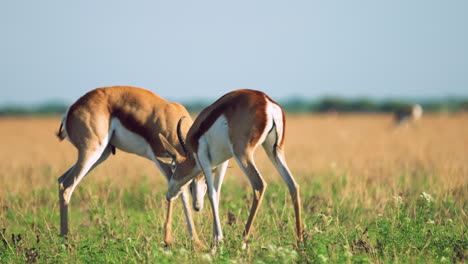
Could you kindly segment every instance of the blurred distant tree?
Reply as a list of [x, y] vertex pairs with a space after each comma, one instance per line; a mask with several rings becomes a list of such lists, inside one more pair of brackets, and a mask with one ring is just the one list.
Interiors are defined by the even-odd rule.
[[69, 106], [65, 104], [57, 102], [50, 102], [35, 106], [8, 105], [0, 108], [0, 116], [12, 116], [35, 115], [47, 115], [64, 114]]
[[188, 112], [193, 113], [198, 113], [200, 112], [209, 105], [210, 105], [210, 103], [205, 101], [193, 101], [189, 102], [185, 102], [181, 104], [187, 109]]
[[380, 112], [394, 112], [398, 110], [409, 106], [409, 104], [401, 101], [393, 100], [388, 100], [390, 101], [385, 101], [378, 107]]
[[[349, 99], [336, 96], [329, 96], [316, 100], [311, 100], [299, 97], [294, 97], [279, 102], [286, 112], [293, 113], [316, 112], [384, 112], [393, 113], [398, 110], [409, 106], [416, 103], [421, 104], [425, 113], [430, 112], [447, 112], [468, 111], [468, 99], [451, 98], [428, 100], [420, 102], [411, 102], [407, 100], [402, 100], [394, 99], [382, 101], [378, 101], [367, 98]], [[64, 103], [51, 101], [38, 105], [33, 106], [13, 105], [0, 106], [0, 116], [46, 115], [57, 115], [64, 114], [69, 105]], [[202, 100], [192, 101], [182, 102], [189, 112], [194, 113], [198, 113], [211, 104], [212, 101]]]
[[370, 99], [366, 98], [362, 98], [358, 99], [350, 100], [338, 97], [325, 97], [319, 101], [315, 108], [316, 111], [321, 112], [328, 112], [332, 111], [345, 112], [374, 112], [379, 110], [376, 103]]
[[39, 106], [35, 109], [34, 110], [35, 113], [48, 115], [49, 114], [65, 113], [68, 107], [67, 105], [60, 103], [46, 103], [48, 104], [43, 104]]
[[460, 107], [459, 110], [464, 111], [468, 111], [468, 100], [465, 100], [460, 103]]
[[375, 102], [370, 99], [366, 98], [361, 98], [363, 99], [358, 99], [349, 103], [348, 111], [355, 112], [374, 112], [378, 110], [377, 105]]
[[310, 110], [311, 103], [310, 101], [303, 98], [296, 97], [280, 102], [281, 106], [288, 112], [297, 113], [306, 112]]
[[346, 102], [343, 98], [337, 97], [325, 97], [318, 103], [317, 108], [316, 108], [318, 112], [327, 112], [342, 111], [346, 111]]

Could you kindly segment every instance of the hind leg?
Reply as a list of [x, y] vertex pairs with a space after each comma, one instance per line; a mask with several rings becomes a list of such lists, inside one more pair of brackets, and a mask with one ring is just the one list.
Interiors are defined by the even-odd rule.
[[296, 227], [297, 237], [299, 241], [303, 241], [303, 229], [301, 213], [301, 209], [300, 190], [299, 186], [296, 182], [291, 173], [286, 163], [283, 150], [277, 147], [276, 142], [276, 136], [272, 133], [270, 133], [263, 144], [263, 146], [267, 155], [274, 165], [281, 176], [288, 186], [289, 190], [294, 206], [296, 221]]
[[[253, 191], [253, 199], [250, 214], [244, 230], [243, 236], [246, 243], [251, 230], [251, 227], [255, 219], [260, 205], [261, 205], [267, 184], [266, 183], [258, 171], [255, 165], [252, 154], [245, 153], [239, 152], [234, 151], [234, 156], [239, 166], [248, 178], [251, 184]], [[247, 246], [244, 243], [243, 247]]]
[[92, 150], [79, 150], [77, 163], [58, 179], [60, 208], [60, 228], [62, 237], [68, 235], [68, 207], [73, 191], [84, 176], [101, 163], [111, 154], [111, 145], [104, 145], [104, 147], [100, 146]]
[[215, 177], [214, 182], [214, 186], [216, 189], [218, 197], [218, 201], [219, 199], [221, 188], [226, 171], [229, 163], [229, 160], [226, 160], [226, 161], [217, 166], [216, 169]]
[[243, 236], [245, 241], [242, 247], [245, 248], [249, 234], [259, 208], [262, 202], [265, 190], [267, 185], [258, 170], [255, 164], [253, 156], [255, 150], [257, 146], [248, 146], [241, 144], [235, 144], [231, 146], [231, 151], [236, 161], [241, 169], [247, 177], [251, 184], [253, 192], [253, 199], [250, 213], [246, 224], [244, 229]]
[[[96, 161], [88, 172], [88, 174], [99, 165], [105, 161], [110, 155], [110, 154], [115, 152], [115, 147], [111, 146], [113, 145], [108, 144], [106, 148], [104, 150], [102, 154], [98, 160]], [[86, 173], [85, 177], [87, 175]]]
[[[113, 147], [109, 145], [108, 146], [104, 151], [100, 158], [99, 159], [91, 168], [88, 172], [88, 173], [91, 171], [100, 164], [106, 160], [113, 151], [112, 149]], [[64, 180], [68, 175], [74, 168], [74, 166], [73, 166], [65, 172], [62, 176], [58, 178], [58, 182], [60, 183], [64, 181]]]

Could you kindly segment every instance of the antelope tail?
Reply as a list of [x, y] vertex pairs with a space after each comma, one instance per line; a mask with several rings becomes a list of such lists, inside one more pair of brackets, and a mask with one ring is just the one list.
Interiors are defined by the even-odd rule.
[[66, 130], [64, 128], [65, 118], [63, 118], [58, 131], [56, 134], [56, 136], [60, 139], [58, 140], [63, 141], [67, 136]]

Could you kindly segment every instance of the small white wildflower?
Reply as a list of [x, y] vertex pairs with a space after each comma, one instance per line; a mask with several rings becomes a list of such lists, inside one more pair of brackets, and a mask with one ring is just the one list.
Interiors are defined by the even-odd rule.
[[322, 218], [322, 220], [325, 225], [326, 226], [327, 226], [332, 222], [333, 218], [332, 216], [328, 216], [324, 214], [320, 213], [318, 215], [321, 220]]
[[329, 259], [325, 256], [321, 254], [320, 255], [319, 253], [318, 258], [324, 262], [327, 262], [328, 260]]
[[275, 251], [276, 249], [275, 245], [271, 244], [270, 243], [267, 247], [268, 250], [271, 251]]
[[212, 256], [211, 258], [210, 254], [203, 254], [202, 256], [201, 254], [201, 259], [206, 262], [211, 263], [212, 261]]
[[173, 252], [169, 250], [162, 250], [162, 252], [164, 255], [171, 256], [173, 255]]
[[345, 256], [350, 257], [354, 256], [353, 255], [351, 251], [349, 246], [347, 245], [344, 246], [345, 250]]
[[399, 196], [393, 196], [393, 198], [396, 202], [401, 204], [402, 203], [403, 203], [402, 197], [398, 195]]
[[429, 194], [425, 192], [421, 192], [423, 193], [419, 196], [424, 199], [429, 203], [431, 203], [433, 200], [432, 196]]
[[425, 223], [430, 224], [435, 224], [434, 220], [430, 219]]
[[190, 252], [186, 249], [184, 248], [180, 248], [182, 249], [179, 249], [179, 252], [182, 254], [186, 254]]

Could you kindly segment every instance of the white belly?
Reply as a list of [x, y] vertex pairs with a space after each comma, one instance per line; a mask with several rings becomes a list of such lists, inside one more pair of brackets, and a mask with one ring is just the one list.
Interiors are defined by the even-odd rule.
[[[229, 131], [228, 124], [226, 119], [222, 114], [200, 139], [199, 142], [199, 150], [207, 150], [207, 155], [212, 167], [214, 167], [220, 164], [228, 159], [232, 157], [232, 154], [230, 146]], [[201, 153], [197, 154], [200, 155]]]
[[110, 141], [111, 144], [117, 148], [126, 152], [132, 153], [146, 158], [150, 160], [154, 160], [154, 156], [151, 148], [147, 141], [141, 136], [125, 128], [117, 118], [113, 118], [111, 124], [113, 135]]

